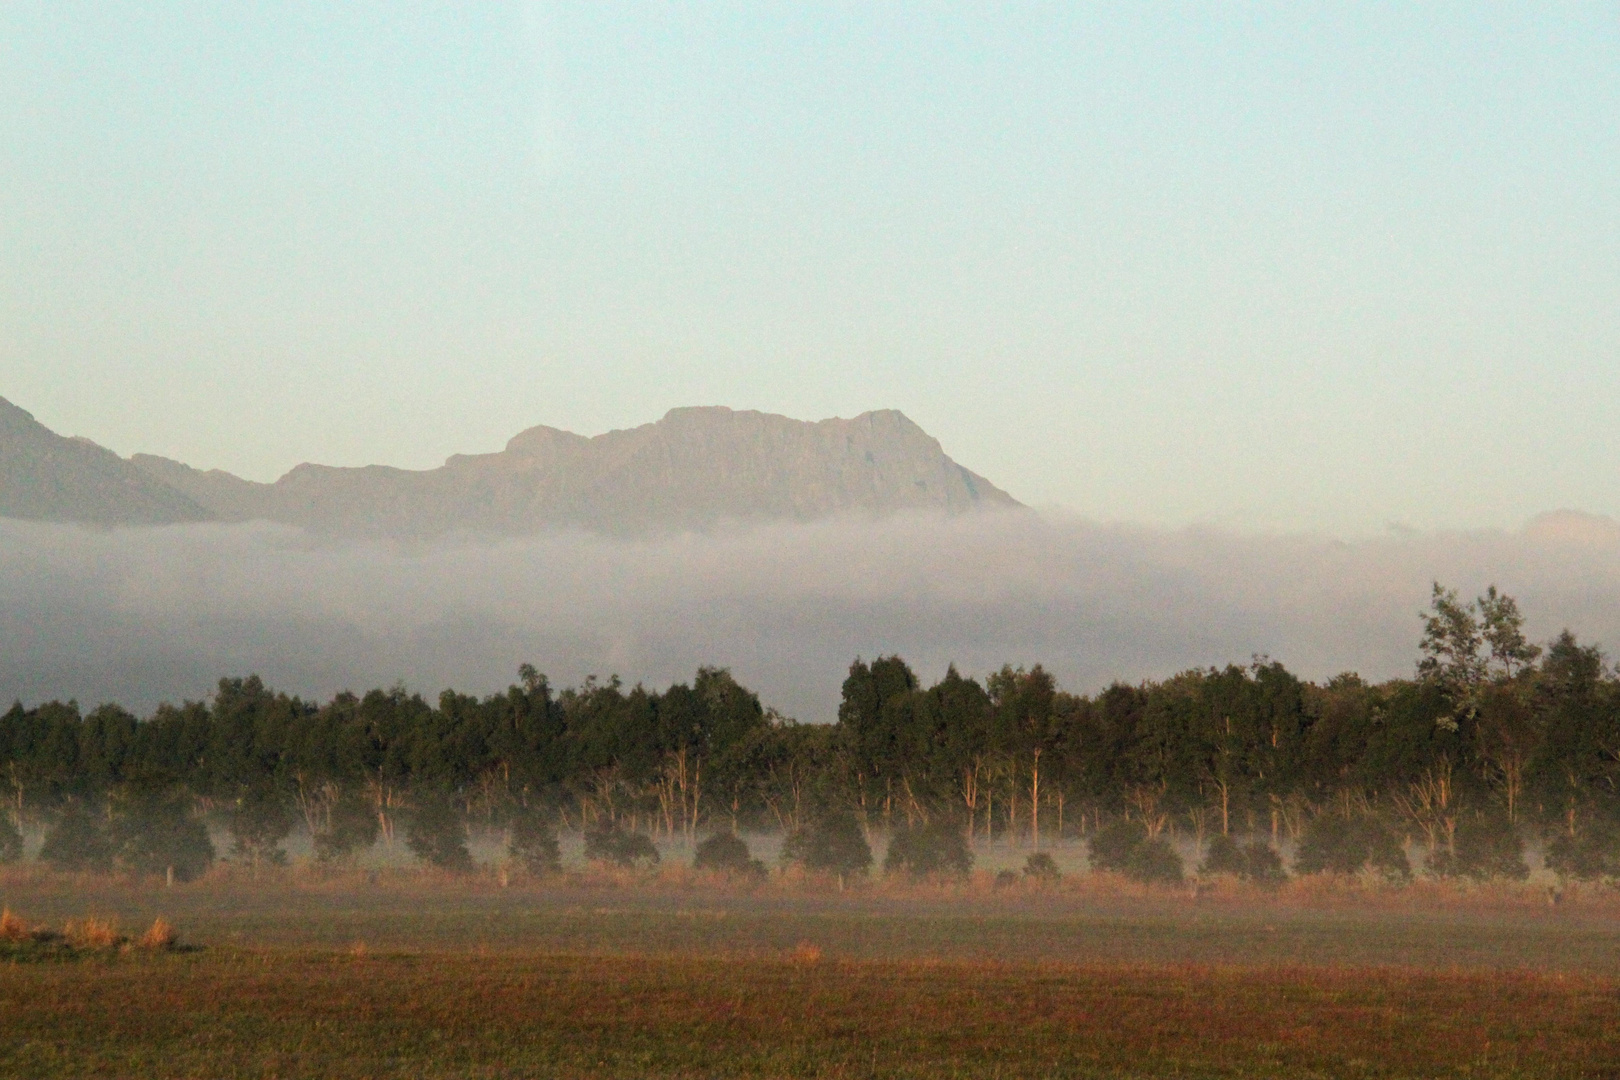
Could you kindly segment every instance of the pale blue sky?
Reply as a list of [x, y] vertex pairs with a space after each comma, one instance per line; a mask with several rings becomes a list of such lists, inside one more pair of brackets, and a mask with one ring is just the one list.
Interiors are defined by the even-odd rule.
[[941, 439], [949, 453], [1026, 500], [1108, 520], [1365, 533], [1398, 521], [1421, 527], [1511, 526], [1555, 506], [1620, 514], [1620, 17], [1616, 4], [1248, 5], [900, 5], [37, 3], [9, 0], [0, 18], [0, 392], [62, 431], [268, 480], [300, 461], [430, 467], [452, 452], [490, 450], [535, 422], [591, 433], [653, 420], [671, 406], [717, 403], [813, 418], [898, 406]]

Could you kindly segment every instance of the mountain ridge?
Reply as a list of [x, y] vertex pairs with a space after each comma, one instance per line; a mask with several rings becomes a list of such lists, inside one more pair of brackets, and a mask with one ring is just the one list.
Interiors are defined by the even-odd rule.
[[37, 520], [64, 520], [96, 525], [155, 525], [208, 520], [209, 512], [180, 491], [153, 478], [113, 452], [83, 437], [63, 437], [51, 431], [25, 410], [0, 397], [0, 516]]
[[[35, 425], [26, 439], [9, 439], [0, 408], [0, 461], [30, 457], [38, 467], [19, 471], [19, 482], [47, 490], [84, 489], [79, 500], [44, 501], [14, 488], [0, 468], [0, 515], [107, 524], [271, 520], [333, 535], [422, 537], [455, 533], [522, 535], [559, 527], [628, 534], [709, 527], [726, 520], [811, 519], [851, 511], [880, 514], [907, 509], [935, 509], [950, 513], [1021, 505], [996, 486], [947, 457], [939, 443], [898, 410], [873, 410], [855, 417], [808, 422], [763, 412], [707, 406], [670, 409], [659, 421], [588, 437], [541, 424], [518, 432], [497, 453], [452, 455], [438, 468], [412, 471], [378, 464], [353, 468], [302, 463], [268, 484], [147, 454], [124, 458], [95, 446], [95, 477], [78, 476], [65, 440], [0, 398], [0, 403]], [[118, 485], [140, 492], [145, 502], [99, 505], [97, 492]]]

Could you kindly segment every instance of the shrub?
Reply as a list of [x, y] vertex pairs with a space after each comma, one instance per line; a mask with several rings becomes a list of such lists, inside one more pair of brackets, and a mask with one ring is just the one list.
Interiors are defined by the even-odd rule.
[[24, 920], [13, 914], [9, 908], [0, 909], [0, 941], [13, 942], [20, 941], [30, 936], [30, 929]]
[[1205, 856], [1198, 868], [1199, 875], [1229, 874], [1235, 876], [1241, 876], [1246, 867], [1241, 848], [1231, 836], [1224, 834], [1213, 836], [1207, 845]]
[[627, 868], [640, 864], [646, 866], [655, 865], [660, 862], [660, 856], [652, 840], [643, 833], [621, 830], [615, 824], [602, 828], [585, 832], [585, 857], [589, 860]]
[[169, 876], [178, 881], [190, 881], [204, 873], [214, 861], [216, 853], [205, 826], [194, 813], [189, 795], [179, 791], [131, 792], [115, 818], [113, 831], [118, 863], [137, 874]]
[[287, 861], [286, 852], [280, 847], [294, 824], [291, 809], [277, 792], [269, 788], [258, 788], [248, 792], [238, 801], [231, 814], [229, 828], [233, 839], [232, 854], [237, 861], [256, 866], [262, 863], [282, 865]]
[[1142, 842], [1133, 849], [1126, 862], [1124, 873], [1130, 879], [1141, 883], [1178, 884], [1184, 880], [1183, 861], [1165, 836], [1159, 836]]
[[1620, 878], [1620, 831], [1612, 822], [1594, 821], [1580, 828], [1574, 836], [1562, 828], [1547, 839], [1545, 850], [1546, 867], [1565, 878], [1584, 881]]
[[1182, 860], [1167, 839], [1161, 836], [1150, 839], [1142, 822], [1122, 819], [1109, 824], [1092, 835], [1089, 845], [1089, 863], [1094, 870], [1117, 872], [1137, 882], [1174, 884], [1183, 881]]
[[1302, 835], [1294, 866], [1296, 873], [1309, 874], [1328, 872], [1355, 874], [1367, 867], [1392, 880], [1410, 880], [1411, 868], [1398, 836], [1377, 818], [1370, 815], [1348, 818], [1342, 815], [1330, 813], [1317, 816], [1308, 823]]
[[1263, 885], [1280, 885], [1288, 879], [1280, 853], [1268, 843], [1261, 841], [1252, 841], [1243, 846], [1242, 853], [1247, 866], [1246, 879], [1252, 882]]
[[695, 852], [694, 867], [699, 870], [719, 871], [745, 877], [764, 878], [769, 873], [762, 861], [752, 858], [747, 843], [732, 832], [715, 833], [699, 844]]
[[1035, 852], [1027, 857], [1023, 871], [1024, 879], [1044, 883], [1054, 883], [1061, 879], [1061, 872], [1052, 856], [1045, 852]]
[[1124, 873], [1134, 850], [1147, 840], [1147, 830], [1140, 821], [1122, 819], [1110, 823], [1093, 833], [1089, 840], [1088, 862], [1093, 870]]
[[993, 887], [998, 890], [1015, 886], [1020, 882], [1019, 874], [1009, 869], [1003, 869], [996, 874], [993, 883]]
[[430, 799], [420, 804], [407, 820], [406, 847], [421, 861], [433, 867], [459, 873], [472, 872], [474, 864], [467, 846], [467, 829], [464, 819], [446, 799]]
[[906, 873], [913, 877], [940, 876], [964, 877], [971, 871], [973, 856], [967, 845], [962, 829], [949, 822], [936, 821], [914, 828], [901, 828], [892, 835], [883, 866], [885, 874]]
[[380, 829], [380, 822], [376, 810], [356, 794], [343, 792], [333, 803], [321, 828], [314, 832], [312, 839], [316, 859], [324, 864], [348, 859], [357, 853], [368, 851], [376, 842]]
[[1466, 877], [1481, 880], [1497, 877], [1522, 880], [1528, 876], [1528, 867], [1524, 860], [1522, 839], [1503, 813], [1480, 813], [1466, 815], [1459, 819], [1452, 850], [1442, 848], [1431, 852], [1425, 861], [1425, 870], [1437, 876]]
[[46, 833], [39, 855], [40, 859], [57, 869], [67, 871], [105, 871], [111, 868], [114, 853], [113, 844], [104, 820], [76, 801], [64, 806]]
[[1242, 880], [1264, 885], [1279, 885], [1287, 878], [1279, 853], [1267, 843], [1255, 840], [1241, 845], [1231, 837], [1223, 834], [1213, 837], [1209, 843], [1204, 860], [1197, 869], [1200, 875], [1230, 874]]
[[507, 853], [529, 873], [536, 876], [543, 876], [561, 871], [561, 853], [556, 831], [541, 817], [533, 812], [516, 816], [511, 823]]
[[783, 862], [798, 862], [808, 870], [835, 873], [841, 882], [848, 877], [867, 873], [873, 861], [871, 850], [854, 814], [846, 810], [836, 810], [823, 813], [808, 826], [789, 835], [782, 846]]
[[126, 943], [128, 939], [119, 933], [115, 921], [91, 917], [78, 922], [69, 922], [64, 929], [64, 935], [74, 947], [82, 949], [109, 949], [118, 947]]
[[163, 917], [158, 917], [137, 943], [139, 947], [155, 951], [167, 951], [173, 949], [177, 943], [177, 935], [171, 925]]

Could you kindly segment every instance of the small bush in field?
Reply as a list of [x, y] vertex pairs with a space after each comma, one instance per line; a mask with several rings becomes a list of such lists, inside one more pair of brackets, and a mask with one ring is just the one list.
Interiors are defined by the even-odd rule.
[[1180, 884], [1184, 878], [1183, 862], [1166, 837], [1160, 836], [1143, 841], [1130, 853], [1123, 871], [1128, 878], [1138, 882], [1152, 884]]
[[354, 793], [345, 793], [339, 796], [331, 807], [322, 826], [313, 835], [313, 846], [317, 861], [324, 863], [340, 862], [371, 849], [375, 844], [380, 831], [380, 823], [376, 809]]
[[781, 855], [784, 862], [797, 862], [809, 870], [837, 874], [841, 884], [848, 877], [867, 874], [873, 860], [870, 847], [854, 814], [847, 810], [830, 810], [820, 815], [807, 827], [791, 833], [783, 843]]
[[216, 853], [205, 825], [195, 814], [192, 799], [184, 791], [156, 790], [130, 792], [114, 817], [113, 834], [118, 862], [127, 869], [141, 875], [168, 876], [183, 883], [203, 875], [214, 861]]
[[0, 941], [14, 942], [23, 940], [30, 935], [30, 930], [25, 921], [13, 914], [9, 908], [0, 909]]
[[1141, 822], [1133, 820], [1118, 820], [1100, 829], [1092, 835], [1089, 845], [1089, 862], [1094, 870], [1116, 872], [1140, 883], [1171, 884], [1181, 883], [1184, 876], [1182, 860], [1168, 840], [1162, 836], [1149, 838], [1146, 827]]
[[613, 824], [603, 828], [588, 830], [585, 834], [585, 857], [589, 860], [625, 868], [656, 865], [660, 862], [660, 857], [654, 842], [643, 833], [623, 830]]
[[746, 842], [732, 832], [715, 833], [699, 844], [695, 852], [694, 868], [700, 870], [718, 871], [751, 878], [765, 878], [768, 872], [763, 862], [752, 857]]
[[1523, 857], [1523, 841], [1502, 812], [1464, 815], [1457, 823], [1453, 849], [1440, 848], [1430, 854], [1425, 861], [1425, 869], [1437, 877], [1465, 877], [1482, 880], [1498, 877], [1523, 881], [1530, 871]]
[[507, 854], [531, 874], [539, 877], [561, 871], [561, 853], [556, 831], [539, 814], [525, 813], [514, 818], [511, 824]]
[[1027, 857], [1023, 871], [1023, 875], [1025, 879], [1041, 883], [1054, 883], [1061, 879], [1061, 872], [1052, 856], [1045, 852], [1036, 852]]
[[1348, 817], [1335, 813], [1324, 813], [1314, 818], [1307, 824], [1300, 841], [1294, 868], [1297, 873], [1310, 874], [1329, 872], [1351, 874], [1370, 868], [1391, 880], [1411, 880], [1411, 868], [1398, 836], [1376, 817], [1369, 815]]
[[1246, 867], [1239, 844], [1229, 835], [1220, 834], [1211, 838], [1207, 846], [1204, 858], [1197, 869], [1200, 875], [1228, 874], [1239, 877]]
[[459, 873], [471, 872], [475, 867], [467, 846], [467, 827], [462, 817], [446, 799], [430, 799], [420, 804], [407, 820], [406, 846], [418, 859], [433, 867]]
[[1265, 885], [1279, 885], [1285, 882], [1288, 876], [1279, 852], [1269, 844], [1262, 841], [1253, 841], [1243, 846], [1243, 853], [1247, 866], [1247, 879], [1255, 883]]
[[128, 939], [118, 933], [115, 923], [109, 920], [93, 918], [87, 918], [80, 922], [69, 923], [65, 929], [65, 936], [74, 947], [82, 949], [104, 949], [113, 948], [125, 944]]
[[961, 828], [947, 821], [935, 821], [918, 827], [897, 829], [891, 838], [884, 862], [884, 873], [906, 873], [913, 877], [941, 876], [964, 877], [971, 871], [973, 857]]
[[993, 888], [999, 890], [1013, 887], [1019, 884], [1020, 879], [1017, 873], [1009, 869], [1003, 869], [996, 874], [993, 883]]
[[1202, 875], [1230, 874], [1242, 880], [1264, 885], [1279, 885], [1288, 878], [1279, 853], [1268, 844], [1257, 840], [1241, 845], [1231, 837], [1223, 834], [1213, 837], [1209, 843], [1204, 860], [1197, 870]]
[[1599, 820], [1584, 824], [1573, 837], [1567, 829], [1561, 828], [1547, 838], [1544, 859], [1547, 867], [1564, 878], [1582, 881], [1620, 878], [1620, 829], [1611, 822]]
[[92, 813], [81, 803], [74, 801], [65, 805], [47, 831], [38, 857], [60, 871], [105, 871], [111, 869], [114, 850], [113, 843], [103, 818]]
[[165, 919], [158, 917], [137, 943], [139, 947], [154, 951], [166, 951], [174, 948], [177, 943], [177, 936], [172, 926]]
[[291, 831], [294, 821], [291, 806], [273, 789], [266, 787], [248, 791], [239, 799], [230, 816], [229, 828], [233, 839], [232, 854], [235, 861], [253, 866], [264, 864], [284, 865], [288, 859], [281, 845]]
[[1122, 819], [1113, 822], [1097, 830], [1089, 839], [1088, 861], [1092, 869], [1099, 871], [1124, 872], [1130, 857], [1137, 847], [1147, 840], [1147, 830], [1140, 821]]

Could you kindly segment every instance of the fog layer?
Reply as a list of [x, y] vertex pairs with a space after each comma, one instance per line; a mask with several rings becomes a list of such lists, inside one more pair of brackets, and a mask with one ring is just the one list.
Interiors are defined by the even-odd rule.
[[143, 713], [160, 701], [205, 696], [219, 676], [258, 673], [277, 688], [310, 696], [396, 683], [432, 693], [447, 686], [481, 694], [508, 684], [527, 660], [562, 684], [594, 674], [659, 685], [688, 677], [701, 663], [725, 666], [783, 712], [807, 721], [833, 719], [844, 670], [854, 656], [900, 653], [931, 681], [951, 662], [973, 675], [1010, 663], [1048, 665], [1066, 688], [1083, 691], [1266, 654], [1311, 679], [1354, 669], [1373, 679], [1410, 673], [1431, 580], [1439, 579], [1472, 595], [1492, 582], [1519, 598], [1534, 637], [1545, 638], [1568, 626], [1586, 640], [1620, 644], [1620, 527], [1607, 519], [1554, 513], [1514, 533], [1396, 535], [1350, 543], [1309, 536], [1253, 537], [1203, 530], [1164, 531], [1008, 512], [823, 521], [631, 542], [572, 533], [497, 543], [468, 542], [425, 548], [318, 544], [296, 530], [266, 525], [206, 525], [103, 531], [0, 520], [0, 699], [118, 701]]

